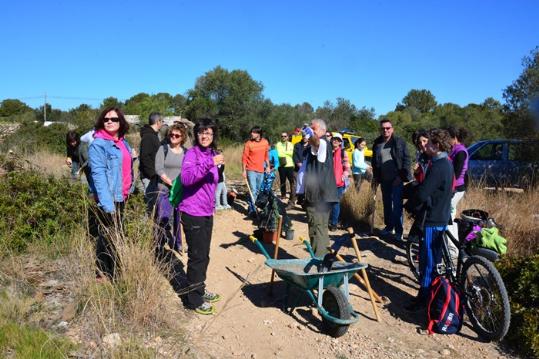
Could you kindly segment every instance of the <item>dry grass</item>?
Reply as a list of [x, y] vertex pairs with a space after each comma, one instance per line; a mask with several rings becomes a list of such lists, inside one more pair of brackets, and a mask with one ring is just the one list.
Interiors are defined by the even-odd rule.
[[508, 254], [514, 256], [525, 256], [535, 254], [539, 252], [539, 189], [523, 192], [497, 191], [473, 188], [470, 188], [467, 192], [463, 199], [459, 205], [459, 210], [475, 208], [487, 211], [491, 217], [493, 217], [501, 228], [501, 234], [508, 239]]
[[346, 191], [341, 201], [341, 213], [344, 223], [368, 225], [369, 223], [369, 217], [374, 209], [375, 203], [373, 195], [371, 191], [369, 183], [362, 183], [360, 191], [357, 191], [353, 185]]
[[[97, 283], [95, 275], [95, 252], [93, 243], [84, 238], [77, 242], [72, 264], [76, 284], [76, 296], [80, 311], [80, 318], [88, 332], [88, 336], [98, 342], [105, 334], [120, 333], [123, 338], [134, 338], [137, 334], [141, 337], [164, 333], [175, 336], [181, 341], [181, 325], [186, 319], [179, 299], [172, 290], [165, 276], [166, 270], [164, 265], [155, 262], [153, 248], [152, 224], [147, 220], [136, 218], [135, 210], [123, 235], [119, 230], [109, 233], [117, 252], [119, 273], [114, 282]], [[143, 213], [143, 207], [139, 209]]]
[[70, 168], [65, 164], [66, 157], [62, 155], [45, 151], [41, 151], [28, 155], [27, 158], [28, 162], [34, 167], [40, 169], [40, 172], [47, 175], [51, 175], [58, 178], [70, 175]]
[[223, 149], [223, 154], [225, 158], [226, 164], [226, 168], [225, 172], [228, 179], [235, 180], [242, 180], [242, 161], [243, 145], [233, 145], [235, 146], [230, 146]]

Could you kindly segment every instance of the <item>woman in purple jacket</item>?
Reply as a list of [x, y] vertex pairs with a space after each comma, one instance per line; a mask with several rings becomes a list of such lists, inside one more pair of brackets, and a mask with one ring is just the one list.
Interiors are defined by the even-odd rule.
[[183, 191], [182, 201], [179, 207], [181, 214], [181, 222], [183, 227], [188, 248], [187, 281], [185, 289], [186, 294], [182, 295], [182, 300], [186, 308], [192, 309], [201, 314], [215, 314], [215, 309], [212, 304], [220, 300], [220, 296], [205, 289], [206, 274], [209, 261], [209, 254], [213, 223], [213, 216], [215, 204], [215, 193], [218, 180], [218, 165], [224, 164], [224, 156], [216, 152], [217, 144], [217, 129], [215, 123], [209, 119], [202, 119], [194, 126], [194, 146], [186, 152], [183, 160], [181, 176]]

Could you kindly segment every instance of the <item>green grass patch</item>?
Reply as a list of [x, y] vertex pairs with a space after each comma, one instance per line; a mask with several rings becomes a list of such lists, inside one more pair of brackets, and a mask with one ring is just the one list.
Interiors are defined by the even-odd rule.
[[9, 357], [23, 359], [48, 358], [46, 359], [63, 358], [68, 357], [68, 353], [76, 347], [67, 340], [48, 333], [46, 331], [28, 326], [2, 320], [0, 320], [0, 356], [5, 357]]

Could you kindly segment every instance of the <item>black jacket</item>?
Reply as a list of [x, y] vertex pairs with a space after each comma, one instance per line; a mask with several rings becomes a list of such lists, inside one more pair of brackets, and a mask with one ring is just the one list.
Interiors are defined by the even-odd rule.
[[[402, 138], [393, 135], [386, 145], [391, 146], [391, 155], [396, 166], [399, 175], [402, 181], [405, 182], [412, 180], [411, 167], [411, 162], [406, 143]], [[374, 142], [372, 150], [373, 150], [372, 162], [371, 163], [373, 170], [373, 174], [374, 178], [377, 182], [381, 182], [381, 169], [382, 163], [379, 164], [377, 150], [378, 152], [378, 145], [384, 142], [383, 136], [379, 136]]]
[[427, 211], [425, 222], [425, 226], [444, 226], [448, 225], [450, 219], [451, 201], [453, 194], [452, 188], [454, 175], [453, 167], [445, 152], [437, 159], [433, 159], [431, 167], [428, 172], [423, 183], [419, 185], [416, 195], [417, 201], [425, 204]]
[[157, 176], [155, 169], [155, 158], [160, 145], [158, 134], [150, 125], [145, 125], [141, 128], [140, 133], [141, 138], [140, 149], [139, 165], [140, 173], [142, 178], [153, 178]]

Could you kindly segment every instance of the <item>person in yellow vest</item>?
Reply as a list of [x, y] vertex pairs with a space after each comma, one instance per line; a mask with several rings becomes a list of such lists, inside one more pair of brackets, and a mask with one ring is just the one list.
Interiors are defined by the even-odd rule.
[[292, 208], [296, 199], [295, 187], [294, 164], [293, 157], [294, 145], [289, 140], [288, 133], [282, 132], [280, 141], [275, 146], [279, 160], [279, 169], [278, 167], [280, 182], [281, 199], [286, 199], [286, 182], [288, 179], [290, 190], [290, 197], [287, 208], [288, 209]]

